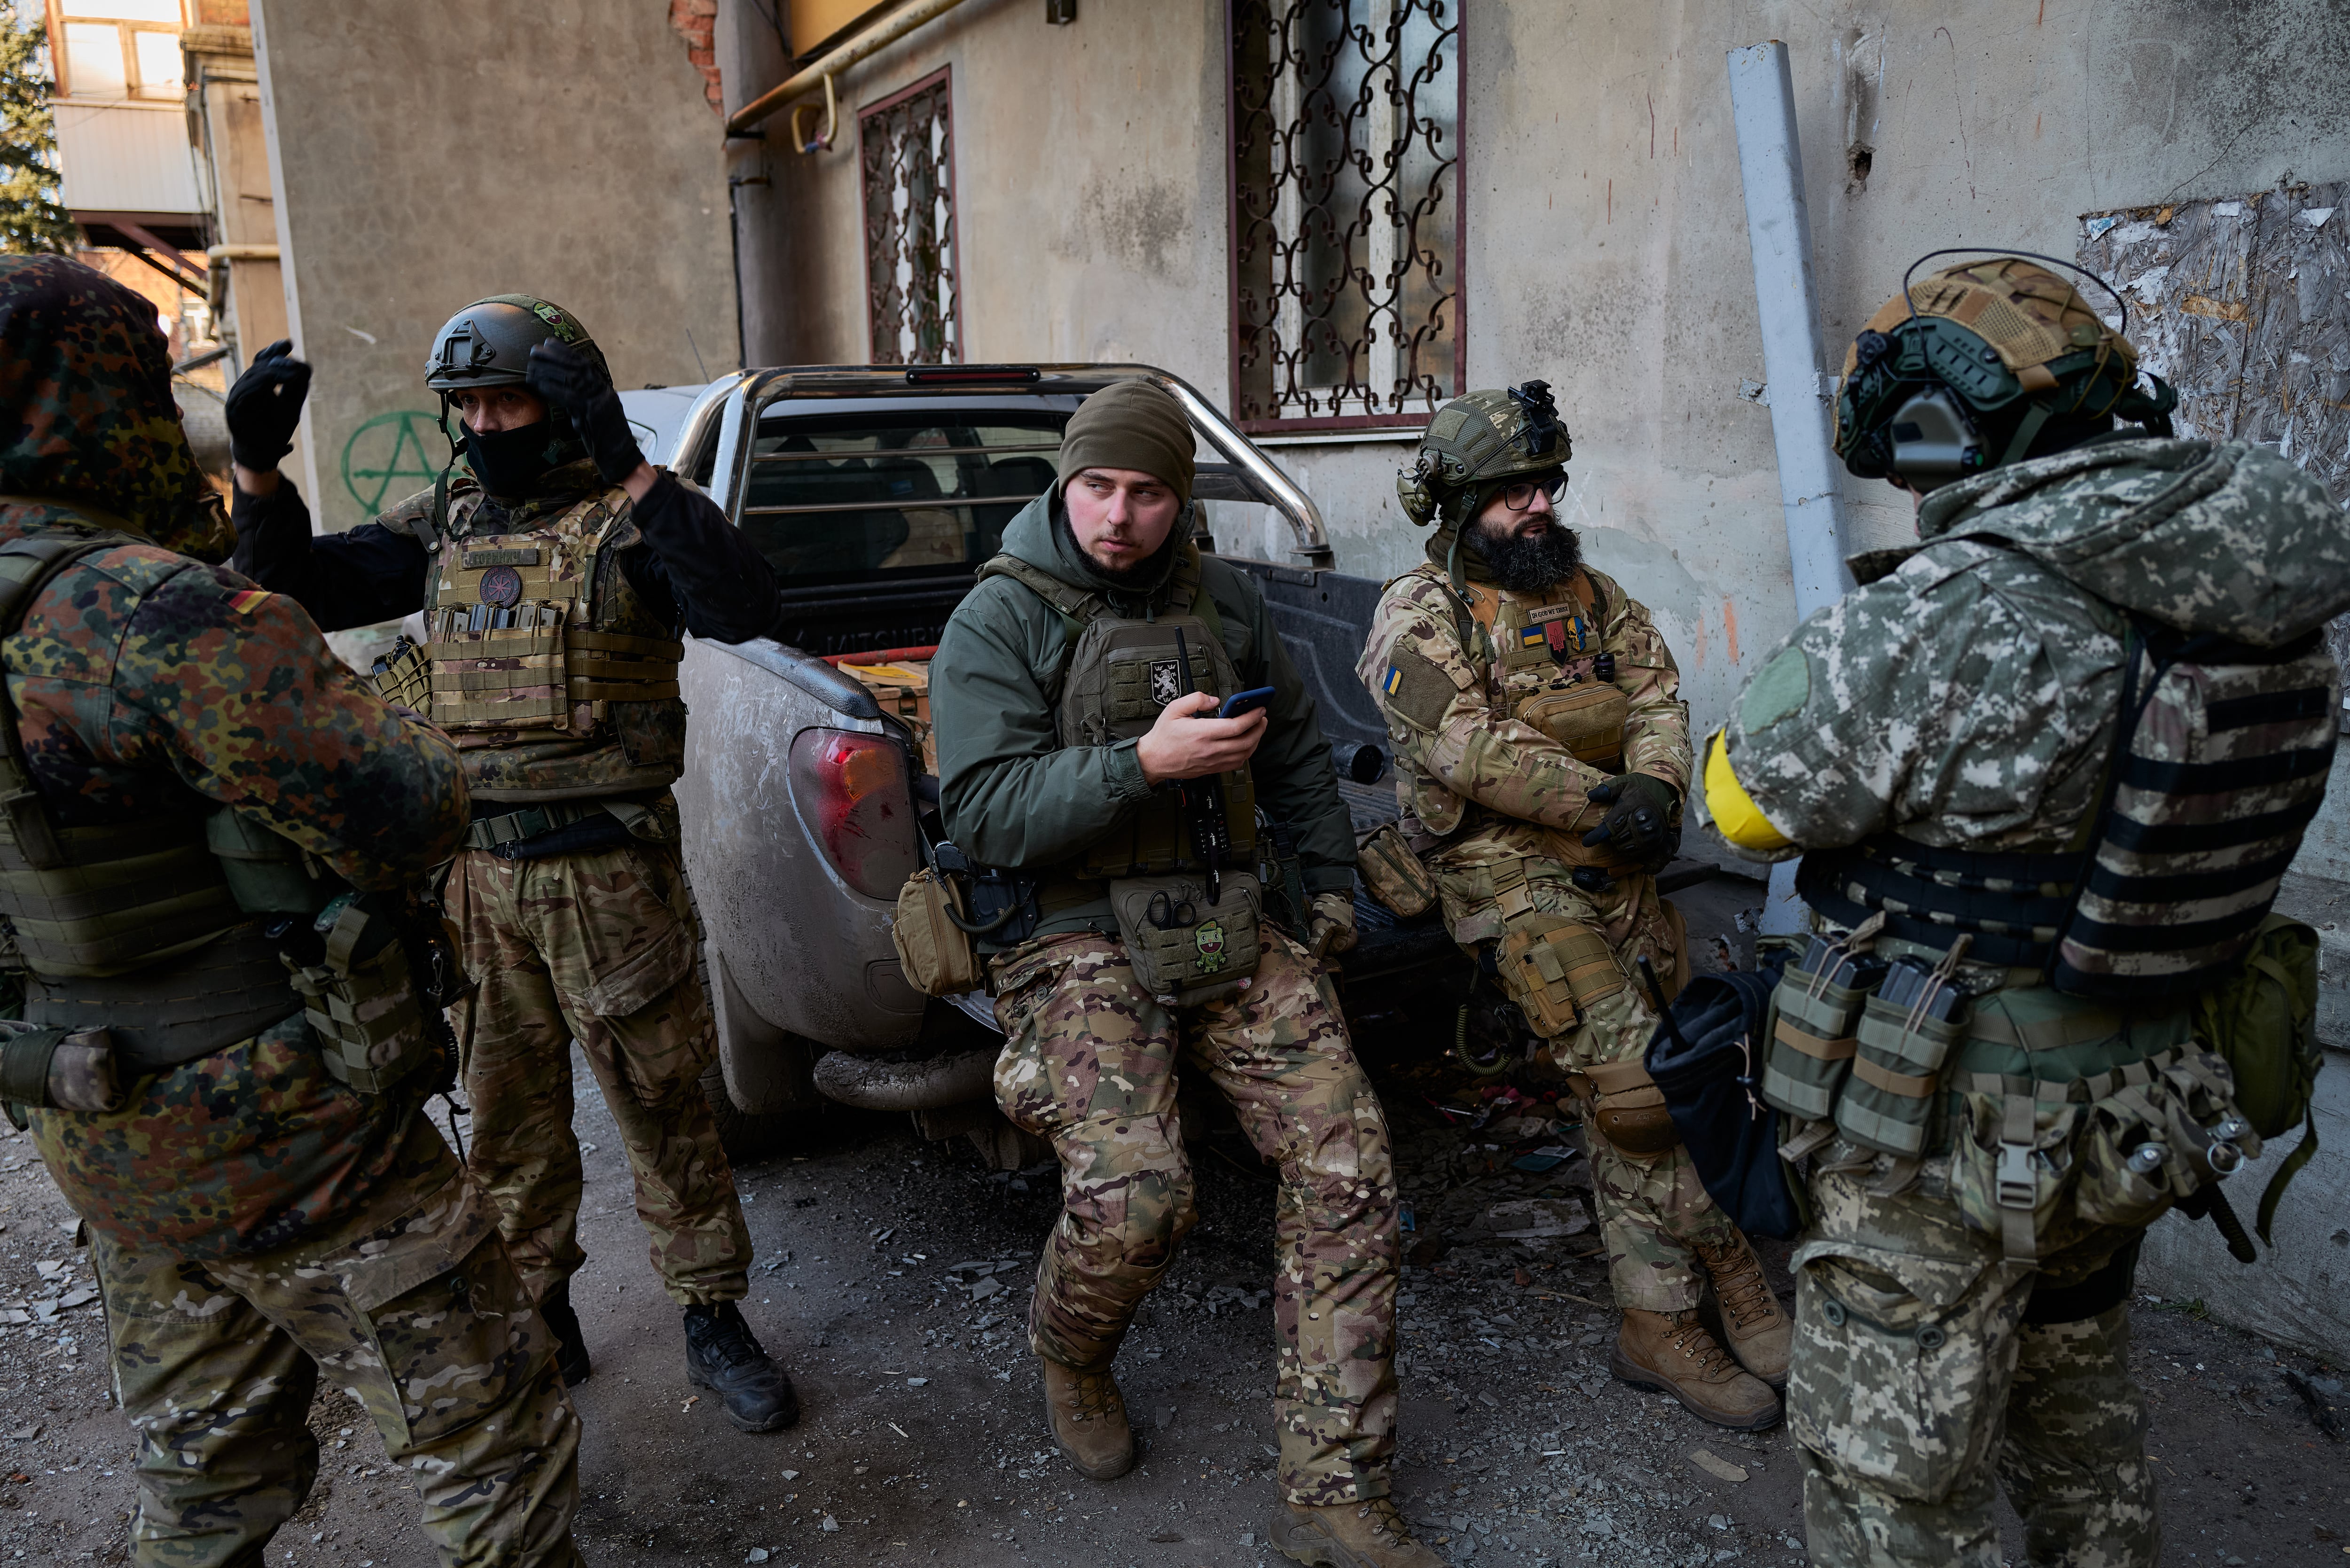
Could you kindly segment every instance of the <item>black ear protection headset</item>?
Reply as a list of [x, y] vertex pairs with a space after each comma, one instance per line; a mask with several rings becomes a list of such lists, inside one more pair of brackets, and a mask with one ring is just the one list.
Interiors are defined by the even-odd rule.
[[1909, 281], [1925, 261], [1953, 253], [1991, 254], [2047, 263], [2089, 278], [2116, 300], [2126, 336], [2127, 301], [2104, 279], [2068, 261], [2028, 252], [1987, 252], [1961, 247], [1930, 252], [1912, 263], [1902, 282], [1910, 314], [1888, 331], [1864, 330], [1856, 340], [1854, 368], [1837, 394], [1835, 451], [1856, 477], [1898, 479], [1919, 493], [2022, 458], [2052, 419], [2101, 420], [2111, 414], [2141, 425], [2152, 435], [2168, 437], [2178, 393], [2150, 373], [2141, 389], [2133, 361], [2114, 350], [2113, 339], [2084, 321], [2073, 328], [2074, 350], [2042, 366], [2054, 383], [2033, 393], [1986, 338], [1953, 319], [1918, 314]]

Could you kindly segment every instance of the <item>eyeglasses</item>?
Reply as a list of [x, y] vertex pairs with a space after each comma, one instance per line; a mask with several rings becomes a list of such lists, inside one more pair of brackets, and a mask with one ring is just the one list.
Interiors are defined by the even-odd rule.
[[1529, 508], [1535, 494], [1539, 492], [1546, 501], [1555, 503], [1567, 483], [1567, 477], [1562, 472], [1541, 480], [1513, 483], [1504, 487], [1498, 494], [1509, 511], [1523, 512]]

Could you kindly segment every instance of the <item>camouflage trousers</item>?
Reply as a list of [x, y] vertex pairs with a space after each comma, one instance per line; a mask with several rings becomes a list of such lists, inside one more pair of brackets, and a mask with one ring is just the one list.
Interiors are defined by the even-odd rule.
[[633, 1173], [638, 1216], [650, 1236], [652, 1265], [681, 1306], [742, 1299], [753, 1247], [700, 1075], [716, 1050], [712, 1010], [696, 966], [697, 934], [675, 850], [661, 845], [633, 843], [536, 859], [507, 860], [482, 849], [463, 852], [452, 873], [447, 909], [463, 935], [465, 969], [481, 989], [454, 1016], [473, 1125], [468, 1166], [500, 1210], [500, 1229], [529, 1287], [542, 1297], [585, 1261], [576, 1233], [584, 1176], [576, 1135], [569, 1042], [579, 1042], [617, 1125]]
[[[1626, 982], [1613, 993], [1580, 1006], [1579, 1023], [1550, 1041], [1555, 1062], [1572, 1072], [1641, 1058], [1657, 1019], [1638, 979], [1637, 961], [1647, 955], [1665, 986], [1675, 990], [1690, 973], [1686, 934], [1678, 913], [1648, 877], [1624, 877], [1611, 892], [1594, 894], [1574, 887], [1567, 863], [1528, 856], [1514, 862], [1524, 869], [1524, 908], [1503, 915], [1495, 904], [1493, 871], [1508, 860], [1434, 868], [1456, 934], [1472, 937], [1472, 946], [1489, 946], [1517, 923], [1582, 926], [1603, 938]], [[1685, 1147], [1678, 1145], [1658, 1155], [1638, 1155], [1619, 1149], [1589, 1128], [1585, 1141], [1593, 1169], [1595, 1209], [1608, 1257], [1611, 1286], [1618, 1308], [1675, 1314], [1699, 1304], [1705, 1277], [1697, 1254], [1740, 1244], [1740, 1232], [1705, 1190]]]
[[1031, 1345], [1040, 1356], [1082, 1370], [1108, 1366], [1142, 1299], [1161, 1278], [1196, 1218], [1192, 1179], [1175, 1109], [1179, 1063], [1203, 1073], [1231, 1102], [1253, 1143], [1279, 1170], [1274, 1309], [1278, 1354], [1276, 1407], [1281, 1433], [1280, 1482], [1290, 1501], [1320, 1506], [1387, 1495], [1396, 1438], [1395, 1298], [1399, 1276], [1398, 1199], [1383, 1110], [1353, 1054], [1335, 996], [1301, 947], [1267, 927], [1263, 960], [1245, 992], [1172, 1014], [1136, 985], [1121, 943], [1089, 932], [1044, 938], [996, 960], [997, 1014], [1009, 1041], [995, 1068], [995, 1097], [1012, 1121], [1052, 1141], [1061, 1163], [1064, 1210], [1040, 1262], [1030, 1315]]
[[1811, 1184], [1818, 1218], [1794, 1258], [1799, 1284], [1786, 1411], [1788, 1428], [1805, 1452], [1804, 1503], [1811, 1561], [1826, 1568], [1883, 1568], [1929, 1563], [1995, 1568], [2002, 1562], [1993, 1509], [1994, 1485], [2003, 1486], [2025, 1525], [2026, 1561], [2039, 1568], [2151, 1568], [2161, 1555], [2154, 1483], [2142, 1447], [2147, 1412], [2126, 1369], [2127, 1304], [2078, 1322], [2036, 1324], [2022, 1321], [2038, 1275], [2026, 1264], [2003, 1262], [1998, 1241], [1968, 1230], [1930, 1164], [1927, 1179], [1898, 1199], [1873, 1195], [1870, 1172], [1819, 1174]]
[[497, 1234], [492, 1209], [443, 1153], [449, 1179], [425, 1204], [399, 1213], [397, 1201], [364, 1207], [337, 1229], [280, 1251], [195, 1262], [96, 1237], [91, 1244], [103, 1293], [115, 1393], [137, 1436], [132, 1561], [148, 1568], [248, 1568], [305, 1500], [318, 1471], [318, 1446], [307, 1422], [319, 1373], [357, 1393], [423, 1503], [423, 1523], [444, 1565], [571, 1565], [580, 1562], [568, 1531], [576, 1501], [579, 1425], [553, 1366], [553, 1344]]

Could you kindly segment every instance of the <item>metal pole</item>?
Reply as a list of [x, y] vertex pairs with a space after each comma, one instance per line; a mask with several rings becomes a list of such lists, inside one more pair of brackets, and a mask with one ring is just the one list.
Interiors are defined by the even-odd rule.
[[822, 89], [827, 78], [840, 73], [960, 5], [962, 0], [920, 0], [918, 4], [894, 16], [876, 28], [849, 40], [733, 112], [725, 122], [725, 135], [738, 137], [797, 99]]
[[[1729, 51], [1727, 58], [1778, 471], [1798, 621], [1834, 603], [1853, 585], [1844, 562], [1847, 547], [1832, 437], [1829, 379], [1821, 374], [1817, 300], [1789, 57], [1784, 43], [1773, 40]], [[1799, 929], [1801, 907], [1794, 896], [1794, 862], [1773, 867], [1762, 922], [1765, 932]]]

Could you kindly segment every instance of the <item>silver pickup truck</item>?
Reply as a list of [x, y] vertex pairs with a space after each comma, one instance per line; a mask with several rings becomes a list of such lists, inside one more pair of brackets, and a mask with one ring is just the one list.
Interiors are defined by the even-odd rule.
[[[718, 1017], [719, 1060], [706, 1084], [731, 1148], [760, 1153], [788, 1135], [792, 1115], [831, 1102], [912, 1114], [927, 1137], [965, 1135], [1000, 1164], [1025, 1163], [1042, 1153], [993, 1113], [988, 1075], [1000, 1043], [983, 997], [928, 1000], [904, 980], [889, 935], [897, 892], [937, 833], [937, 785], [923, 763], [922, 722], [905, 695], [843, 673], [842, 665], [923, 659], [1014, 514], [1051, 484], [1062, 428], [1084, 396], [1115, 379], [1143, 376], [1164, 385], [1190, 412], [1199, 441], [1198, 494], [1211, 525], [1277, 518], [1293, 542], [1290, 563], [1237, 560], [1260, 578], [1291, 655], [1314, 691], [1358, 823], [1393, 815], [1380, 717], [1351, 673], [1379, 586], [1334, 572], [1323, 523], [1311, 499], [1191, 386], [1149, 366], [798, 368], [744, 371], [698, 390], [628, 394], [655, 458], [702, 485], [768, 556], [782, 587], [773, 636], [735, 646], [690, 641], [681, 679], [692, 718], [681, 798], [686, 864], [706, 930], [705, 963]], [[1348, 981], [1460, 961], [1433, 923], [1406, 926], [1364, 903], [1365, 942], [1347, 963]]]

